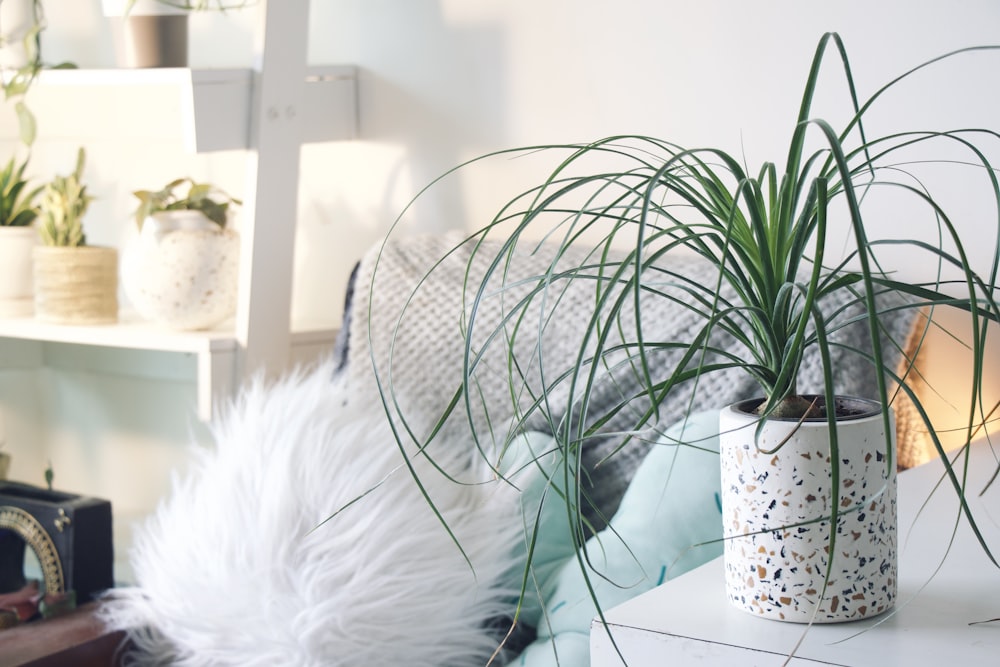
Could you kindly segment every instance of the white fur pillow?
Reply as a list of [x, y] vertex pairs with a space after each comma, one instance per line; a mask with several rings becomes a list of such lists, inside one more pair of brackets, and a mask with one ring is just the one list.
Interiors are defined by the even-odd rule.
[[[254, 382], [214, 429], [216, 447], [200, 452], [191, 472], [176, 482], [171, 496], [138, 532], [132, 556], [137, 586], [110, 591], [105, 618], [112, 627], [129, 629], [140, 650], [138, 664], [238, 666], [273, 665], [359, 667], [485, 665], [500, 640], [487, 621], [513, 612], [511, 582], [520, 583], [519, 565], [512, 556], [523, 536], [516, 492], [505, 483], [457, 484], [441, 475], [422, 456], [411, 458], [422, 482], [473, 564], [473, 570], [432, 511], [405, 464], [379, 403], [333, 380], [333, 365], [327, 364], [312, 372], [295, 374], [272, 386]], [[464, 480], [481, 482], [492, 477], [471, 442], [434, 442], [436, 462]]]

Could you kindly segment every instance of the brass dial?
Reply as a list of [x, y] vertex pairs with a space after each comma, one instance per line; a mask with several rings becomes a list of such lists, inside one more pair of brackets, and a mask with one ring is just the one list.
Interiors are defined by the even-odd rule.
[[22, 538], [34, 551], [42, 568], [45, 590], [46, 594], [64, 592], [64, 579], [61, 561], [53, 541], [42, 525], [29, 513], [19, 508], [11, 506], [0, 506], [0, 529], [9, 529]]

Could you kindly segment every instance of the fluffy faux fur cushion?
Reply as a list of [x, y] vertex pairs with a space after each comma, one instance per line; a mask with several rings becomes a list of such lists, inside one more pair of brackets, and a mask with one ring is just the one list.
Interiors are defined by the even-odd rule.
[[137, 645], [136, 663], [154, 665], [381, 667], [391, 665], [440, 667], [486, 664], [502, 637], [489, 621], [513, 612], [510, 581], [519, 582], [517, 559], [510, 557], [523, 536], [516, 492], [507, 483], [497, 483], [471, 443], [435, 443], [435, 462], [460, 479], [481, 484], [457, 484], [445, 478], [420, 455], [410, 459], [426, 489], [472, 564], [471, 568], [414, 481], [379, 404], [349, 391], [328, 363], [313, 372], [296, 374], [272, 386], [254, 382], [214, 430], [216, 446], [199, 454], [192, 471], [177, 482], [171, 496], [138, 533], [132, 555], [137, 586], [111, 591], [105, 610], [109, 626], [128, 629]]

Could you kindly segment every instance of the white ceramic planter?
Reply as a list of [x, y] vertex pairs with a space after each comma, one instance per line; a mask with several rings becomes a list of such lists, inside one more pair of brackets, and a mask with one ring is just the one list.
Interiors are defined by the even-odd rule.
[[30, 316], [34, 311], [33, 294], [33, 250], [38, 240], [38, 233], [34, 226], [7, 227], [3, 225], [0, 229], [0, 272], [3, 276], [0, 280], [0, 316], [9, 317]]
[[166, 327], [178, 330], [209, 329], [235, 314], [237, 299], [240, 241], [238, 234], [230, 229], [221, 229], [197, 211], [174, 211], [156, 214], [144, 222], [142, 232], [124, 249], [122, 263], [122, 282], [126, 294], [136, 311], [144, 318]]
[[[859, 399], [841, 399], [861, 408], [868, 408], [868, 414], [838, 422], [839, 491], [832, 493], [829, 429], [825, 419], [803, 422], [768, 420], [754, 443], [759, 418], [740, 409], [757, 404], [753, 400], [724, 409], [720, 417], [720, 454], [722, 473], [722, 505], [727, 596], [732, 604], [755, 615], [783, 621], [829, 623], [861, 619], [888, 611], [895, 602], [897, 562], [895, 465], [888, 466], [882, 417], [879, 404]], [[827, 580], [830, 546], [830, 516], [833, 502], [839, 507], [831, 571]], [[788, 438], [778, 451], [766, 453]]]

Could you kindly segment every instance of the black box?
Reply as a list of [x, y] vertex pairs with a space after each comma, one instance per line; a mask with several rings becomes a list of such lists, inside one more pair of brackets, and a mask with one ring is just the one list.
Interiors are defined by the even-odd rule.
[[0, 593], [15, 591], [25, 585], [24, 568], [25, 543], [33, 549], [42, 567], [46, 594], [74, 591], [78, 605], [90, 601], [97, 594], [113, 586], [113, 555], [111, 506], [109, 501], [53, 491], [14, 482], [0, 482]]

